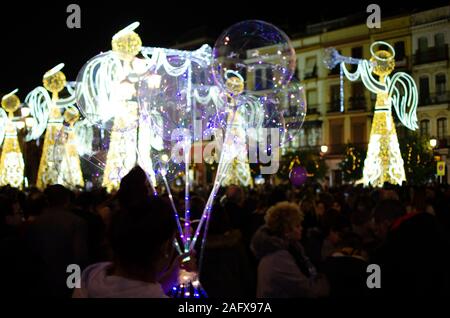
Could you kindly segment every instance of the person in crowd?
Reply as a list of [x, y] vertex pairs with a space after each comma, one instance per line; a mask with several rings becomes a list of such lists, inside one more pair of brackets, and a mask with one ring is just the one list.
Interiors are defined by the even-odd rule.
[[259, 261], [257, 272], [257, 297], [270, 298], [299, 297], [312, 298], [323, 297], [327, 295], [329, 291], [328, 283], [326, 279], [322, 274], [318, 274], [316, 269], [305, 254], [300, 243], [302, 233], [302, 229], [301, 225], [303, 217], [297, 204], [286, 202], [280, 202], [270, 208], [267, 212], [265, 220], [265, 225], [257, 231], [252, 240], [252, 249], [256, 257]]
[[207, 292], [209, 297], [213, 298], [222, 297], [249, 297], [254, 296], [253, 278], [254, 274], [251, 270], [249, 261], [243, 241], [242, 233], [237, 229], [233, 229], [230, 223], [229, 216], [219, 203], [213, 206], [206, 240], [202, 265], [202, 270], [200, 274], [202, 284]]
[[[81, 279], [81, 288], [74, 290], [73, 298], [165, 298], [171, 288], [177, 284], [179, 271], [183, 260], [186, 255], [175, 256], [173, 242], [176, 232], [176, 224], [169, 204], [166, 200], [156, 197], [147, 197], [146, 199], [142, 197], [134, 201], [132, 205], [126, 204], [118, 210], [112, 213], [109, 235], [111, 247], [113, 252], [113, 261], [93, 264], [83, 271]], [[133, 193], [127, 192], [131, 196], [136, 199]], [[190, 259], [194, 259], [193, 254]]]
[[363, 248], [363, 241], [358, 235], [350, 231], [339, 233], [339, 239], [334, 250], [324, 260], [320, 268], [326, 275], [330, 284], [330, 299], [337, 300], [354, 300], [364, 298], [368, 299], [372, 295], [366, 284], [367, 276], [368, 256], [367, 252]]
[[380, 240], [380, 246], [372, 258], [371, 262], [379, 265], [382, 270], [381, 281], [382, 288], [380, 290], [383, 296], [421, 299], [426, 299], [430, 297], [441, 297], [449, 294], [450, 279], [448, 269], [450, 265], [449, 258], [450, 246], [438, 230], [435, 217], [428, 213], [406, 213], [405, 206], [397, 199], [386, 199], [378, 203], [374, 211], [375, 232]]
[[47, 207], [42, 214], [33, 223], [28, 226], [26, 236], [28, 244], [33, 251], [37, 255], [45, 261], [45, 269], [42, 274], [45, 279], [48, 288], [51, 292], [51, 296], [59, 298], [64, 297], [70, 297], [71, 291], [66, 285], [67, 275], [67, 269], [68, 265], [73, 264], [79, 265], [82, 269], [87, 263], [87, 231], [86, 224], [82, 219], [71, 212], [70, 191], [61, 185], [52, 185], [47, 187], [44, 193], [47, 199]]

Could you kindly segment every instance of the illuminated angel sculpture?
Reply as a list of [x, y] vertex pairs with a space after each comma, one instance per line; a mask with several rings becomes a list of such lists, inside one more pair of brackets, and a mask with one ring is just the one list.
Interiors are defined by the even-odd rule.
[[3, 148], [0, 160], [0, 186], [10, 185], [11, 187], [22, 188], [24, 176], [24, 162], [17, 136], [17, 131], [15, 123], [13, 120], [14, 112], [20, 108], [20, 99], [15, 95], [18, 90], [17, 89], [3, 96], [1, 104], [3, 108], [0, 108], [0, 146], [3, 142]]
[[[386, 182], [393, 184], [401, 184], [406, 180], [404, 167], [392, 114], [393, 107], [401, 123], [411, 130], [418, 129], [416, 109], [417, 111], [418, 94], [416, 85], [411, 76], [403, 72], [398, 72], [389, 77], [395, 66], [395, 52], [392, 46], [379, 40], [370, 46], [371, 56], [370, 61], [350, 58], [341, 56], [333, 49], [328, 49], [328, 58], [325, 62], [329, 68], [333, 68], [337, 63], [341, 63], [341, 70], [349, 80], [354, 81], [361, 79], [363, 83], [371, 92], [376, 94], [376, 102], [367, 155], [364, 162], [363, 181], [364, 185], [371, 185], [379, 188]], [[346, 70], [345, 63], [358, 64], [357, 70], [353, 73]], [[380, 50], [374, 51], [375, 46], [385, 45], [389, 50]], [[378, 79], [372, 75], [377, 75]]]
[[77, 107], [70, 105], [66, 107], [63, 117], [65, 123], [57, 135], [54, 146], [53, 161], [55, 168], [60, 172], [58, 176], [58, 184], [61, 184], [73, 190], [84, 187], [84, 181], [80, 163], [80, 157], [79, 150], [80, 148], [77, 134], [78, 130], [75, 128], [79, 121], [80, 116]]
[[[248, 124], [246, 121], [247, 108], [253, 106], [257, 108], [250, 113], [262, 114], [261, 110], [257, 110], [259, 103], [249, 103], [251, 97], [247, 97], [248, 101], [234, 112], [232, 110], [237, 107], [236, 102], [236, 98], [230, 95], [228, 96], [229, 104], [229, 112], [231, 116], [228, 117], [228, 123], [227, 128], [232, 137], [229, 139], [233, 141], [233, 152], [230, 153], [231, 159], [231, 165], [228, 165], [226, 170], [224, 173], [225, 177], [221, 184], [224, 186], [234, 185], [253, 186], [252, 176], [250, 170], [246, 140], [247, 133], [246, 128]], [[234, 96], [240, 96], [244, 89], [244, 81], [242, 77], [238, 72], [228, 71], [227, 75], [229, 85], [234, 87]]]
[[[54, 155], [56, 154], [55, 144], [57, 144], [60, 133], [63, 128], [63, 113], [67, 107], [75, 105], [76, 100], [72, 82], [67, 82], [65, 74], [61, 71], [65, 64], [61, 63], [56, 66], [44, 74], [43, 79], [43, 87], [40, 86], [31, 91], [26, 98], [26, 103], [30, 108], [30, 112], [36, 123], [29, 132], [26, 138], [27, 141], [39, 139], [46, 130], [44, 140], [36, 184], [37, 188], [42, 190], [49, 185], [61, 183], [61, 179], [67, 179], [67, 175], [80, 172], [70, 171], [66, 169], [60, 170], [59, 164], [60, 158]], [[64, 98], [60, 98], [59, 95], [66, 88], [69, 97]], [[48, 92], [52, 93], [51, 98]], [[81, 171], [79, 166], [76, 168]]]
[[119, 188], [121, 178], [127, 174], [138, 163], [149, 175], [153, 186], [156, 182], [150, 155], [151, 148], [160, 149], [161, 143], [157, 137], [153, 138], [148, 125], [142, 125], [141, 121], [143, 119], [139, 111], [136, 96], [136, 85], [140, 73], [144, 73], [147, 69], [147, 60], [136, 57], [140, 52], [142, 45], [140, 37], [134, 30], [140, 25], [136, 22], [118, 32], [112, 39], [112, 51], [100, 54], [88, 61], [81, 71], [77, 79], [77, 101], [83, 116], [93, 125], [112, 128], [106, 128], [110, 133], [108, 152], [104, 166], [103, 180], [102, 185], [110, 192]]

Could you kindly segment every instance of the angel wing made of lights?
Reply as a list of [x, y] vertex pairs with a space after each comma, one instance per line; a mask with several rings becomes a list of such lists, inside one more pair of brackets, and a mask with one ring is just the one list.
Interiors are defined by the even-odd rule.
[[26, 142], [37, 139], [42, 135], [46, 128], [49, 117], [50, 107], [50, 103], [55, 103], [57, 107], [60, 108], [65, 109], [66, 107], [75, 105], [76, 101], [74, 88], [75, 84], [72, 82], [68, 82], [65, 86], [69, 94], [68, 97], [59, 99], [55, 102], [51, 98], [49, 93], [44, 87], [40, 86], [37, 87], [30, 92], [25, 99], [25, 103], [29, 106], [31, 116], [35, 119], [35, 124], [29, 132], [25, 138]]
[[111, 119], [116, 112], [117, 107], [121, 107], [116, 102], [115, 93], [116, 87], [113, 83], [118, 83], [124, 79], [124, 70], [121, 62], [118, 56], [112, 51], [102, 54], [100, 54], [89, 61], [83, 69], [77, 80], [76, 95], [81, 114], [89, 121], [94, 124], [101, 122], [105, 122]]
[[402, 72], [398, 72], [391, 77], [387, 77], [386, 80], [388, 95], [399, 119], [409, 130], [416, 130], [418, 127], [417, 111], [418, 99], [418, 94], [417, 87], [413, 79], [409, 74]]

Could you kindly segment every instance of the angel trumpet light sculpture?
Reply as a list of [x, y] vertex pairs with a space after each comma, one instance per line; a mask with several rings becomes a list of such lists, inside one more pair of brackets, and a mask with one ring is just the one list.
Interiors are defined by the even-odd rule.
[[[364, 162], [363, 175], [363, 182], [366, 186], [370, 184], [375, 187], [381, 187], [386, 182], [393, 184], [401, 184], [406, 180], [404, 167], [392, 114], [393, 107], [401, 123], [411, 130], [418, 129], [416, 112], [418, 100], [417, 87], [412, 77], [404, 72], [398, 72], [389, 77], [395, 67], [395, 49], [387, 43], [382, 41], [376, 41], [370, 47], [371, 57], [370, 61], [362, 59], [356, 59], [340, 56], [335, 49], [328, 49], [325, 63], [328, 68], [332, 68], [340, 62], [341, 71], [351, 82], [361, 79], [366, 88], [377, 96], [367, 155]], [[356, 72], [349, 72], [344, 63], [358, 64]], [[381, 45], [387, 46], [388, 50], [374, 49]], [[378, 80], [372, 75], [378, 75]]]
[[[63, 121], [62, 110], [71, 105], [75, 105], [75, 94], [71, 83], [67, 83], [65, 74], [61, 71], [65, 64], [61, 63], [56, 66], [44, 74], [43, 79], [43, 87], [40, 86], [31, 91], [26, 98], [26, 103], [30, 108], [31, 114], [34, 118], [36, 122], [26, 137], [26, 141], [35, 140], [40, 138], [44, 131], [46, 131], [41, 156], [36, 183], [38, 189], [43, 190], [46, 186], [59, 183], [60, 178], [60, 174], [65, 172], [59, 170], [55, 159], [59, 160], [55, 155], [55, 146], [60, 132], [63, 127]], [[69, 95], [67, 98], [60, 98], [59, 94], [66, 88]], [[48, 92], [53, 93], [51, 98]]]
[[[152, 187], [156, 185], [155, 175], [150, 157], [151, 148], [158, 148], [159, 142], [150, 139], [149, 125], [144, 124], [136, 99], [137, 92], [136, 87], [139, 78], [147, 69], [147, 60], [136, 57], [142, 50], [142, 41], [138, 34], [134, 31], [140, 24], [135, 22], [115, 34], [112, 39], [112, 50], [98, 55], [88, 61], [80, 72], [77, 79], [77, 95], [78, 105], [83, 116], [90, 122], [92, 126], [101, 127], [102, 132], [106, 129], [109, 134], [109, 143], [106, 162], [102, 162], [103, 176], [102, 186], [106, 187], [108, 193], [119, 189], [120, 181], [137, 163], [148, 173]], [[158, 86], [159, 84], [156, 80], [153, 85]]]
[[[13, 120], [14, 116], [14, 112], [20, 108], [20, 100], [15, 94], [18, 90], [16, 89], [3, 97], [1, 102], [2, 108], [0, 108], [0, 146], [3, 142], [3, 149], [0, 160], [0, 186], [10, 185], [11, 187], [22, 188], [24, 176], [24, 162], [17, 136], [17, 131], [16, 126]], [[5, 115], [7, 111], [9, 115]]]

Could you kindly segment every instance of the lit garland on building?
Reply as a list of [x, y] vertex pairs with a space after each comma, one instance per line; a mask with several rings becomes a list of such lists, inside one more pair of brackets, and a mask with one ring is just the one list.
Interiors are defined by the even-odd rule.
[[[18, 91], [17, 89], [12, 92], [4, 96], [3, 96], [1, 104], [3, 108], [0, 108], [0, 146], [3, 141], [3, 148], [0, 159], [0, 186], [10, 185], [10, 186], [22, 189], [24, 174], [24, 162], [17, 136], [17, 131], [16, 126], [13, 120], [14, 112], [20, 108], [20, 99], [14, 94]], [[8, 112], [8, 115], [4, 112]]]

